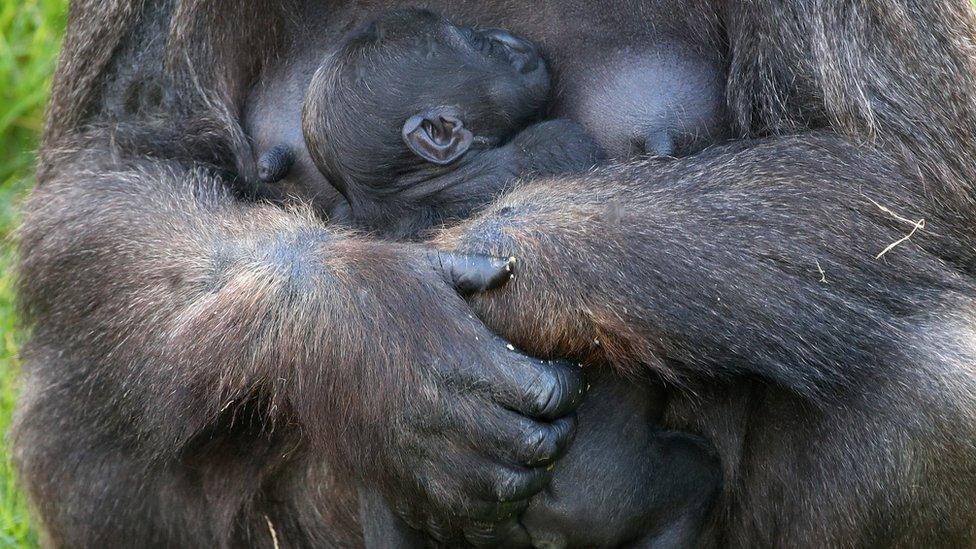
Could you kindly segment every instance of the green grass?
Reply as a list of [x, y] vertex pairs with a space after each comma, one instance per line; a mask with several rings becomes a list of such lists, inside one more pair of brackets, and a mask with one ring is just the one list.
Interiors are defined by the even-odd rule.
[[[33, 182], [34, 155], [43, 121], [43, 110], [48, 94], [67, 11], [67, 0], [0, 0], [0, 123], [0, 432], [6, 432], [17, 393], [17, 347], [23, 336], [18, 326], [13, 303], [13, 251], [12, 232], [17, 222], [17, 206]], [[30, 523], [25, 499], [17, 489], [5, 443], [0, 451], [0, 547], [37, 547], [37, 537]]]

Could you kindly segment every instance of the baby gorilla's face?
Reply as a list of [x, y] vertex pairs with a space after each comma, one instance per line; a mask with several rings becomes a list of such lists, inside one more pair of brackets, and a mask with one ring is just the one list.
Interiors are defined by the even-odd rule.
[[[533, 44], [501, 29], [481, 30], [451, 25], [443, 22], [443, 32], [451, 54], [440, 60], [435, 60], [434, 67], [426, 66], [428, 83], [434, 85], [424, 96], [424, 101], [430, 105], [408, 118], [402, 129], [403, 140], [413, 153], [428, 162], [440, 165], [450, 164], [462, 156], [477, 139], [489, 145], [495, 145], [526, 126], [539, 116], [549, 97], [549, 78], [546, 65]], [[425, 59], [417, 65], [428, 65], [431, 59]], [[444, 61], [450, 61], [454, 68], [446, 67]]]
[[549, 101], [550, 82], [546, 65], [534, 45], [501, 29], [476, 29], [454, 25], [443, 18], [426, 10], [404, 10], [385, 14], [350, 36], [335, 54], [325, 60], [310, 85], [305, 104], [303, 129], [312, 157], [319, 169], [352, 203], [357, 187], [389, 185], [391, 179], [433, 165], [443, 166], [454, 163], [472, 148], [497, 146], [540, 117]]

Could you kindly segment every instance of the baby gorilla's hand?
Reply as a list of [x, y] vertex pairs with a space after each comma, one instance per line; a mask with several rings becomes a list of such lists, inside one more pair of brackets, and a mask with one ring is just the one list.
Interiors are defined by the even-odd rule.
[[516, 135], [511, 142], [520, 174], [540, 176], [578, 173], [586, 171], [605, 161], [605, 154], [599, 146], [585, 131], [582, 126], [568, 119], [556, 119], [535, 124]]

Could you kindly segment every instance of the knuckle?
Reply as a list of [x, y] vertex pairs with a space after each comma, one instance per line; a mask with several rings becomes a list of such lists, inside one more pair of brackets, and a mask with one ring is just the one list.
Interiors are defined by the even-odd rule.
[[542, 416], [547, 417], [551, 417], [558, 414], [563, 407], [565, 403], [566, 394], [569, 383], [564, 372], [555, 371], [545, 375], [541, 375], [533, 385], [531, 392], [531, 399], [537, 413]]
[[[548, 477], [548, 472], [540, 468], [535, 468], [526, 470], [506, 469], [496, 481], [494, 494], [498, 502], [503, 505], [527, 499], [542, 490]], [[497, 511], [502, 512], [501, 507]]]
[[522, 487], [523, 483], [521, 478], [517, 473], [510, 471], [504, 471], [495, 484], [495, 496], [498, 501], [505, 502], [503, 501], [514, 499]]
[[453, 257], [449, 252], [445, 252], [437, 249], [426, 249], [426, 255], [427, 261], [435, 273], [441, 277], [445, 282], [452, 285], [456, 284], [457, 273], [454, 264]]
[[570, 444], [575, 438], [578, 425], [578, 418], [575, 411], [570, 414], [562, 418], [554, 429], [556, 432], [553, 437], [553, 451], [550, 457], [553, 459], [557, 459], [563, 455], [568, 448]]
[[550, 455], [554, 453], [558, 441], [555, 434], [552, 429], [544, 426], [537, 426], [524, 437], [523, 445], [525, 452], [524, 456], [527, 464], [531, 465], [547, 460]]

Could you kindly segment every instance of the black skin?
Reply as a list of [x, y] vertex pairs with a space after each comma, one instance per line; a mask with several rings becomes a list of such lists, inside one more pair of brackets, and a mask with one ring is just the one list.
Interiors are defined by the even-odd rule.
[[266, 183], [276, 183], [286, 176], [294, 163], [294, 155], [291, 150], [287, 145], [278, 145], [263, 153], [259, 159], [258, 164], [258, 177], [261, 182]]
[[[660, 422], [666, 401], [663, 391], [651, 385], [637, 386], [603, 368], [589, 372], [587, 380], [592, 385], [577, 413], [586, 420], [580, 423], [573, 443], [557, 465], [557, 471], [547, 489], [535, 497], [522, 520], [536, 547], [695, 547], [698, 543], [702, 528], [721, 485], [721, 467], [714, 449], [699, 436], [648, 427]], [[360, 492], [360, 516], [366, 548], [424, 547], [430, 542], [396, 517], [380, 493]]]
[[[564, 120], [541, 122], [523, 130], [517, 123], [538, 118], [549, 94], [549, 76], [534, 45], [499, 28], [486, 31], [458, 27], [428, 11], [409, 10], [387, 13], [350, 36], [318, 69], [305, 100], [305, 140], [319, 169], [349, 200], [329, 217], [392, 238], [414, 238], [438, 223], [464, 218], [491, 202], [518, 177], [579, 173], [601, 162], [602, 152], [577, 124]], [[528, 528], [554, 536], [557, 544], [571, 541], [589, 546], [612, 546], [636, 542], [663, 547], [689, 547], [694, 545], [722, 480], [717, 458], [701, 437], [650, 428], [661, 416], [664, 398], [653, 390], [594, 374], [597, 403], [583, 409], [601, 420], [585, 426], [566, 458], [562, 460], [551, 487], [563, 497], [541, 502]], [[367, 495], [360, 514], [368, 547], [391, 547], [399, 537], [401, 547], [422, 544], [393, 520], [377, 498]], [[508, 112], [485, 112], [486, 99], [475, 90], [517, 89]], [[416, 76], [423, 86], [414, 97], [396, 85], [402, 74]], [[618, 505], [589, 506], [594, 489], [613, 495]], [[480, 293], [485, 285], [452, 281], [463, 295]], [[596, 488], [591, 473], [593, 463], [602, 463]], [[397, 89], [394, 98], [371, 91]], [[477, 141], [495, 144], [477, 148]], [[280, 146], [269, 153], [280, 157]]]
[[[367, 484], [443, 537], [518, 544], [531, 534], [495, 513], [514, 511], [540, 486], [534, 467], [512, 470], [499, 455], [529, 457], [521, 438], [540, 428], [545, 442], [569, 440], [550, 429], [575, 406], [573, 369], [509, 351], [493, 332], [532, 354], [585, 355], [672, 382], [662, 424], [701, 435], [715, 446], [723, 467], [723, 491], [703, 533], [703, 545], [740, 547], [973, 546], [976, 491], [975, 254], [976, 108], [973, 12], [967, 0], [725, 0], [470, 2], [426, 2], [458, 23], [506, 28], [540, 45], [558, 90], [552, 116], [577, 119], [598, 142], [626, 142], [662, 35], [726, 74], [721, 89], [736, 141], [676, 160], [631, 163], [590, 174], [533, 181], [437, 239], [443, 250], [520, 257], [518, 279], [461, 302], [417, 243], [375, 242], [331, 228], [298, 206], [242, 202], [225, 188], [258, 178], [249, 136], [258, 150], [301, 142], [299, 103], [321, 54], [346, 31], [399, 3], [261, 2], [85, 2], [74, 5], [54, 88], [35, 195], [25, 208], [19, 297], [31, 330], [12, 453], [50, 545], [211, 547], [252, 545], [331, 546], [361, 544], [356, 485]], [[283, 204], [292, 178], [322, 177], [299, 146], [293, 172], [278, 184]], [[600, 86], [608, 59], [631, 86]], [[596, 107], [626, 105], [610, 120]]]

